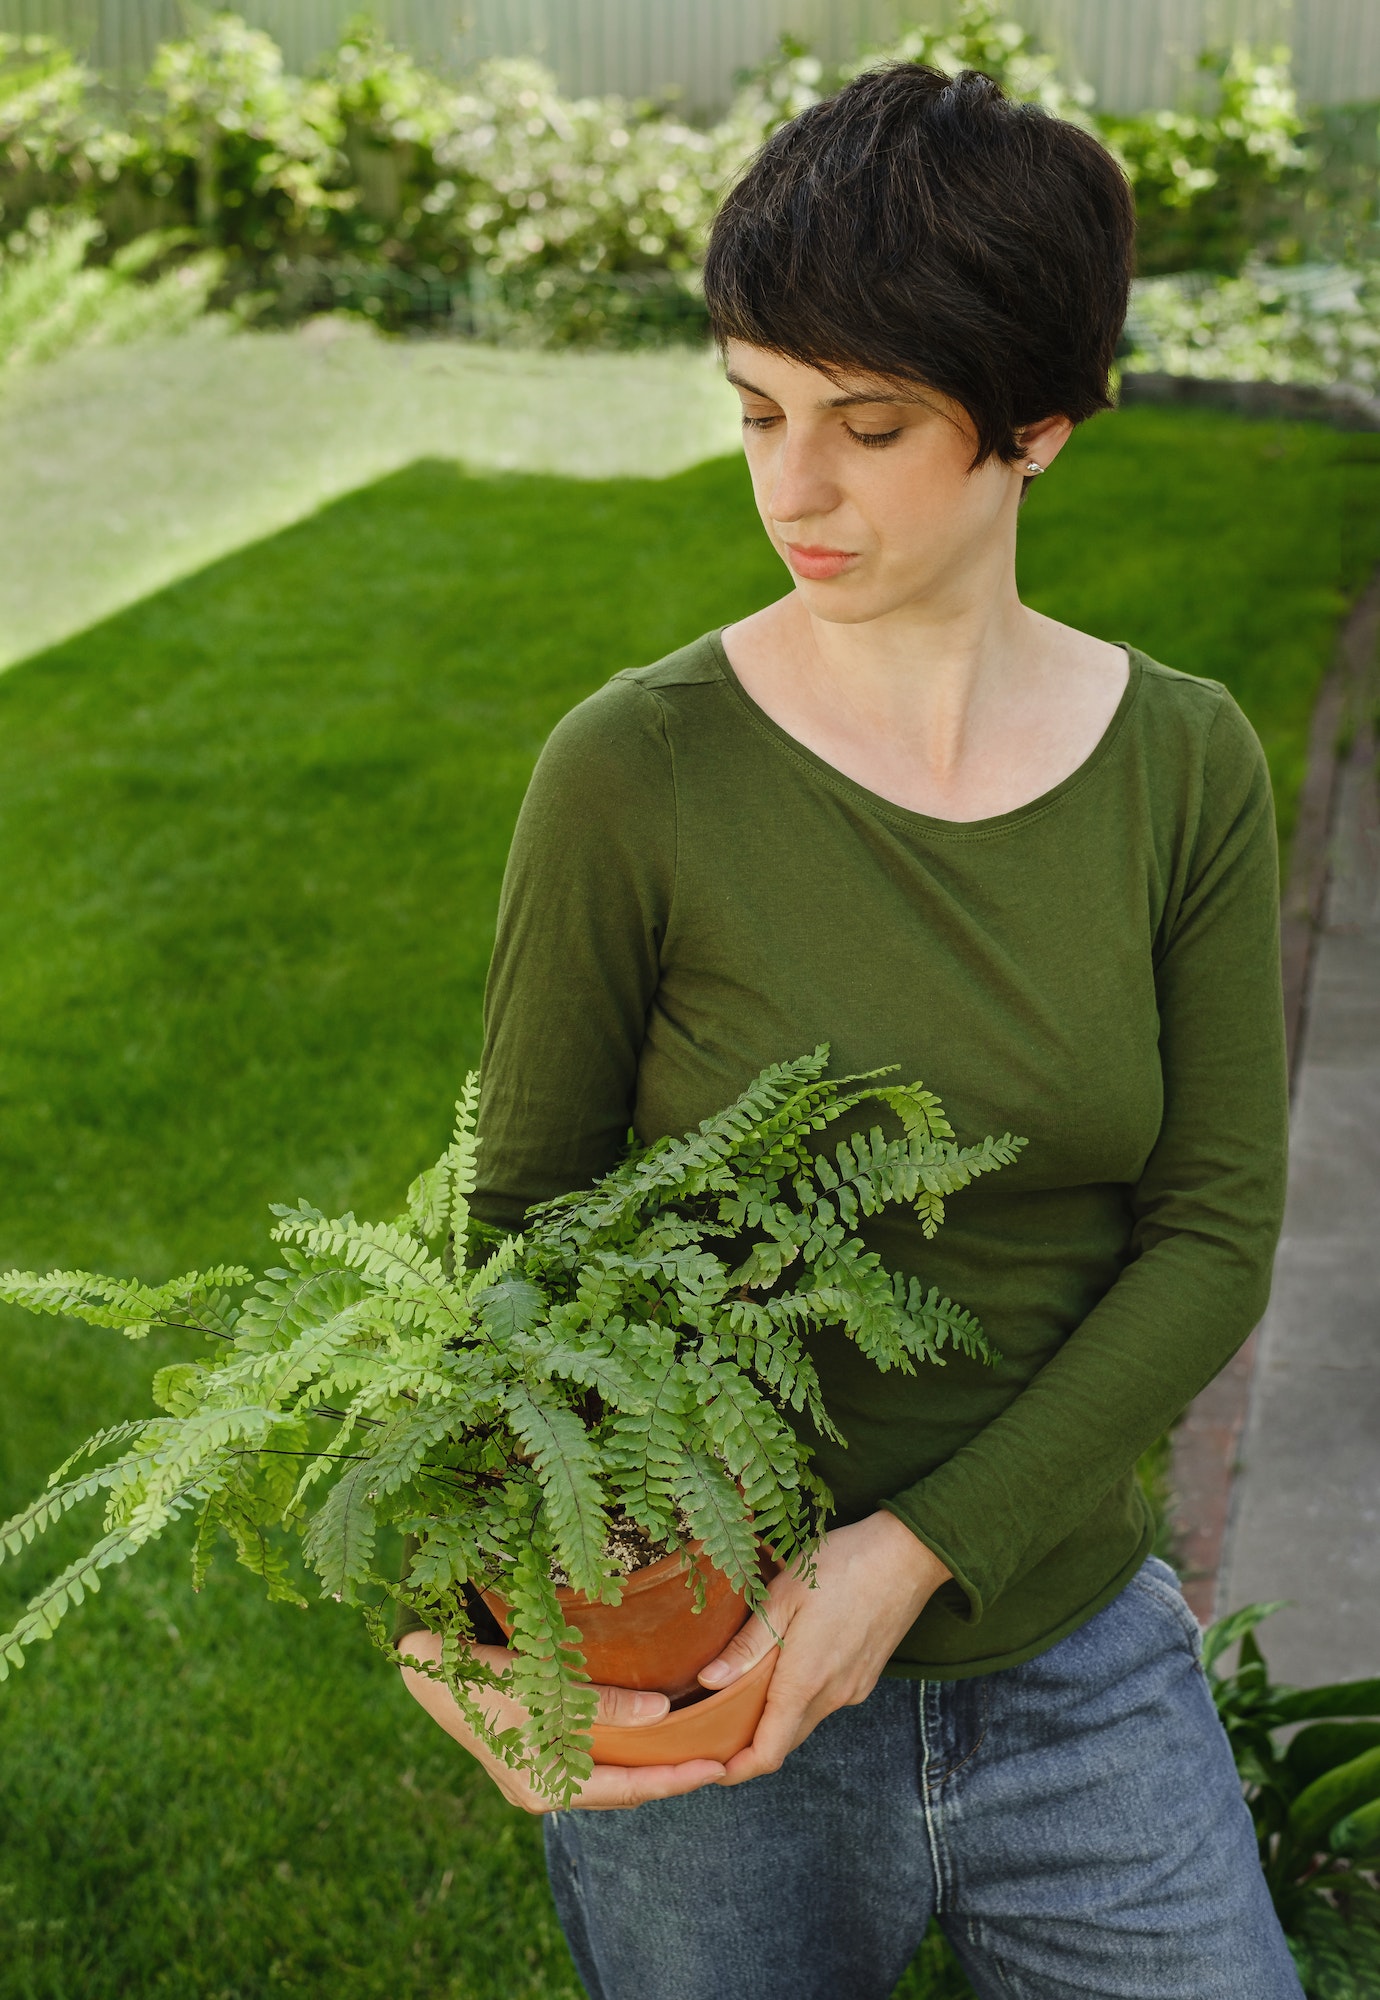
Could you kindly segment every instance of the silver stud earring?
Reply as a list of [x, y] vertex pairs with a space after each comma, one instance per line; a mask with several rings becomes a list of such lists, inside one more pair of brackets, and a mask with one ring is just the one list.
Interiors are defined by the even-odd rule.
[[1033, 477], [1042, 474], [1045, 469], [1045, 467], [1032, 460], [1027, 461], [1024, 469], [1027, 476]]

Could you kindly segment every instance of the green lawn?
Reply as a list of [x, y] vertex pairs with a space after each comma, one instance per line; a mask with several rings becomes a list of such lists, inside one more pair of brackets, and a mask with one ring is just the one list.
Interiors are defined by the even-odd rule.
[[204, 321], [191, 334], [80, 350], [0, 380], [0, 667], [54, 644], [212, 562], [311, 514], [321, 506], [428, 455], [463, 461], [471, 470], [541, 472], [590, 478], [661, 477], [736, 447], [738, 402], [709, 353], [693, 349], [537, 354], [448, 339], [387, 340], [337, 318], [290, 331], [223, 332]]
[[[761, 603], [784, 579], [756, 529], [741, 465], [717, 460], [666, 480], [580, 483], [549, 476], [468, 477], [448, 462], [421, 462], [152, 597], [0, 679], [0, 1264], [99, 1264], [146, 1275], [264, 1253], [268, 1200], [303, 1194], [324, 1205], [384, 1211], [443, 1142], [455, 1083], [477, 1055], [480, 993], [504, 848], [532, 757], [556, 717], [605, 678]], [[299, 1615], [259, 1603], [251, 1580], [223, 1568], [195, 1601], [174, 1546], [116, 1577], [0, 1694], [0, 2000], [249, 2000], [279, 1993], [496, 2000], [577, 1992], [540, 1878], [537, 1833], [475, 1779], [332, 1605]], [[1377, 441], [1138, 409], [1091, 425], [1031, 499], [1022, 530], [1026, 594], [1041, 607], [1233, 685], [1267, 741], [1288, 826], [1313, 694], [1345, 596], [1380, 549]], [[19, 1504], [88, 1428], [144, 1409], [153, 1354], [98, 1334], [7, 1315], [0, 1324], [6, 1392], [0, 1411], [0, 1509]], [[63, 1550], [0, 1571], [1, 1617]]]

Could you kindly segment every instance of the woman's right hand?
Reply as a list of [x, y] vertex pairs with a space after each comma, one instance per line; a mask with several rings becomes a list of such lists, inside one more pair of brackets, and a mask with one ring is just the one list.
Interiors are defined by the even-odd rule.
[[[557, 1810], [553, 1802], [534, 1787], [527, 1773], [506, 1765], [472, 1732], [446, 1684], [408, 1666], [409, 1659], [439, 1665], [441, 1642], [440, 1635], [422, 1629], [399, 1640], [398, 1647], [404, 1684], [435, 1721], [479, 1762], [508, 1801], [532, 1814], [545, 1814]], [[608, 1810], [636, 1806], [648, 1800], [680, 1795], [720, 1781], [726, 1772], [722, 1763], [702, 1759], [681, 1764], [631, 1768], [598, 1764], [570, 1807], [581, 1810]], [[596, 1722], [639, 1725], [657, 1721], [670, 1710], [666, 1695], [600, 1686]], [[520, 1702], [491, 1690], [476, 1690], [476, 1698], [497, 1729], [524, 1725], [528, 1717]], [[476, 1645], [472, 1653], [495, 1673], [503, 1672], [511, 1660], [506, 1648]]]

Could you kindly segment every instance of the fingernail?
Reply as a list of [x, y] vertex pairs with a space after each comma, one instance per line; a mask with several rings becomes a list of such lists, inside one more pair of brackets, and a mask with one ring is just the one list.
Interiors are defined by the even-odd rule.
[[632, 1704], [632, 1716], [636, 1720], [657, 1718], [669, 1711], [670, 1701], [664, 1694], [653, 1692], [637, 1692], [634, 1696]]
[[728, 1661], [720, 1659], [710, 1663], [699, 1673], [698, 1678], [702, 1684], [710, 1686], [722, 1686], [734, 1677], [734, 1669]]

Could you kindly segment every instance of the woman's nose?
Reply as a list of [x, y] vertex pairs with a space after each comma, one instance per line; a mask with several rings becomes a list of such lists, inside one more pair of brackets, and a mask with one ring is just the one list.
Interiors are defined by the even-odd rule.
[[783, 529], [833, 513], [839, 502], [838, 488], [819, 448], [807, 438], [793, 438], [788, 434], [781, 447], [770, 490], [770, 517], [778, 528]]

